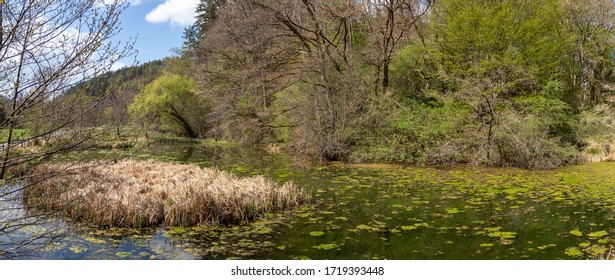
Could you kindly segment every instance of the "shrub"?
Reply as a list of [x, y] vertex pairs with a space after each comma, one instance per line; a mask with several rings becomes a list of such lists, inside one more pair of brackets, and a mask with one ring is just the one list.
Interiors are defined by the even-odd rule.
[[444, 99], [440, 101], [432, 101], [427, 103], [415, 102], [404, 108], [400, 108], [395, 112], [387, 111], [387, 117], [383, 124], [367, 135], [361, 140], [357, 140], [358, 144], [353, 151], [353, 158], [357, 161], [363, 160], [378, 161], [395, 161], [409, 163], [446, 163], [467, 161], [465, 144], [463, 137], [469, 111], [463, 106], [451, 99]]
[[531, 114], [523, 114], [513, 111], [508, 111], [501, 116], [499, 126], [494, 139], [498, 149], [501, 163], [505, 165], [509, 165], [526, 168], [536, 168], [543, 169], [556, 167], [575, 161], [576, 151], [572, 145], [555, 136], [550, 135], [548, 126], [543, 119]]

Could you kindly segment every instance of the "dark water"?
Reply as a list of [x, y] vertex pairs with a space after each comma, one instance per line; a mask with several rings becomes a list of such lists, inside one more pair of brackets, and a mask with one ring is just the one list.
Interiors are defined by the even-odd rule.
[[203, 167], [215, 166], [242, 176], [262, 174], [281, 182], [291, 180], [306, 188], [313, 196], [312, 202], [292, 212], [272, 215], [266, 220], [246, 225], [188, 228], [158, 228], [143, 230], [99, 229], [69, 223], [60, 218], [50, 220], [48, 224], [64, 224], [60, 238], [26, 256], [13, 256], [17, 258], [50, 259], [333, 259], [576, 259], [599, 258], [615, 243], [615, 163], [599, 163], [568, 167], [549, 171], [529, 171], [517, 169], [464, 166], [424, 167], [384, 165], [351, 165], [336, 163], [320, 165], [305, 165], [283, 156], [232, 148], [160, 145], [144, 151], [99, 151], [91, 154], [95, 158], [125, 156], [198, 164]]

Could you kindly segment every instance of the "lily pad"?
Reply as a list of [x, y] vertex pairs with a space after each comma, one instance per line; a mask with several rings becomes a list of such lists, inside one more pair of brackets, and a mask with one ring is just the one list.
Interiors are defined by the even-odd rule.
[[579, 257], [583, 255], [583, 253], [579, 250], [580, 249], [576, 247], [572, 247], [567, 249], [566, 249], [565, 253], [567, 256], [574, 257]]
[[331, 250], [336, 248], [340, 246], [336, 244], [321, 244], [317, 246], [313, 246], [313, 248], [324, 250]]
[[130, 256], [131, 254], [131, 252], [117, 252], [115, 255], [121, 258], [126, 258]]
[[516, 234], [515, 232], [493, 232], [488, 234], [489, 237], [499, 237], [504, 239], [515, 238]]
[[357, 229], [361, 230], [376, 231], [379, 229], [368, 225], [362, 224], [358, 226], [357, 225]]
[[272, 231], [273, 230], [269, 228], [266, 228], [262, 229], [256, 232], [259, 234], [263, 234], [262, 235], [271, 233]]
[[105, 240], [101, 239], [100, 239], [93, 237], [87, 236], [89, 237], [84, 237], [85, 240], [91, 243], [98, 244], [105, 244], [106, 242]]
[[607, 247], [603, 246], [598, 246], [596, 245], [591, 247], [587, 250], [591, 255], [595, 256], [603, 254], [609, 250]]
[[575, 230], [571, 230], [570, 233], [571, 234], [577, 236], [583, 236], [583, 234], [580, 230], [576, 229]]
[[408, 231], [413, 230], [419, 228], [416, 226], [413, 225], [409, 226], [401, 226], [402, 230], [404, 230]]
[[309, 233], [311, 234], [310, 235], [318, 237], [318, 236], [322, 236], [325, 235], [325, 232], [321, 231], [313, 231]]
[[186, 229], [181, 227], [173, 227], [167, 230], [173, 235], [177, 235], [186, 233]]
[[609, 234], [607, 233], [609, 232], [607, 232], [603, 230], [604, 231], [592, 232], [588, 234], [588, 237], [593, 238], [598, 238], [603, 237]]

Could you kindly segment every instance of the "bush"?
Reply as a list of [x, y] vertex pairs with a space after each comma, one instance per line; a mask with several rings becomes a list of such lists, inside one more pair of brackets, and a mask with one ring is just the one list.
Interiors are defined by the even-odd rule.
[[363, 137], [357, 136], [357, 146], [353, 149], [352, 157], [353, 161], [395, 161], [407, 163], [441, 163], [462, 162], [467, 160], [465, 144], [463, 137], [467, 116], [470, 112], [452, 99], [444, 99], [440, 101], [434, 101], [427, 103], [415, 102], [403, 108], [399, 108], [394, 112], [387, 110], [387, 117], [383, 124], [370, 133]]
[[561, 140], [561, 138], [550, 135], [548, 125], [544, 118], [538, 117], [532, 114], [523, 114], [513, 111], [507, 111], [501, 116], [499, 129], [496, 131], [494, 139], [499, 152], [500, 162], [505, 165], [509, 165], [526, 168], [534, 168], [543, 169], [552, 168], [573, 162], [575, 160], [576, 150], [571, 144]]

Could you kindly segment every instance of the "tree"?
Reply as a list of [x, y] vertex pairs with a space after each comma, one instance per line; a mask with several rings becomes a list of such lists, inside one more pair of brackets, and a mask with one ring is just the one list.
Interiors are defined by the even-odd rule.
[[572, 46], [567, 67], [569, 74], [570, 87], [572, 92], [581, 92], [577, 98], [581, 109], [589, 108], [604, 101], [607, 94], [612, 93], [615, 80], [614, 65], [613, 58], [615, 54], [615, 4], [608, 0], [593, 0], [589, 1], [565, 0], [563, 4], [565, 21], [572, 38]]
[[210, 28], [217, 18], [217, 14], [219, 7], [225, 4], [227, 0], [201, 0], [196, 8], [196, 14], [197, 14], [195, 23], [190, 26], [185, 28], [183, 37], [184, 41], [183, 50], [191, 53], [198, 48], [198, 45], [201, 39], [203, 34]]
[[494, 145], [494, 136], [499, 124], [501, 111], [517, 97], [537, 95], [547, 91], [547, 88], [561, 78], [559, 71], [563, 59], [566, 55], [568, 38], [561, 32], [562, 27], [559, 21], [561, 10], [558, 2], [553, 0], [532, 1], [526, 0], [494, 1], [480, 0], [450, 0], [440, 1], [432, 19], [434, 40], [431, 53], [438, 62], [440, 73], [452, 84], [459, 99], [474, 111], [477, 123], [478, 153], [484, 156], [488, 162], [495, 160], [497, 152]]
[[196, 83], [193, 79], [184, 77], [177, 74], [163, 74], [145, 87], [142, 93], [138, 94], [129, 108], [129, 113], [143, 124], [147, 124], [151, 129], [155, 125], [159, 127], [166, 125], [171, 129], [177, 131], [180, 135], [184, 135], [192, 138], [196, 138], [202, 136], [203, 132], [200, 126], [203, 122], [201, 117], [202, 111], [201, 107], [195, 94], [196, 88]]
[[[105, 97], [91, 98], [94, 94], [86, 92], [66, 95], [67, 89], [86, 79], [109, 71], [115, 62], [132, 54], [132, 41], [124, 44], [114, 43], [110, 40], [118, 31], [119, 15], [128, 5], [123, 1], [78, 0], [74, 1], [45, 1], [24, 0], [20, 1], [0, 1], [0, 95], [5, 102], [6, 117], [0, 125], [0, 131], [6, 135], [6, 141], [0, 145], [1, 163], [0, 178], [4, 182], [0, 194], [3, 201], [0, 207], [0, 255], [8, 258], [45, 244], [39, 238], [54, 236], [51, 228], [44, 229], [40, 234], [22, 234], [26, 225], [35, 225], [41, 217], [26, 214], [20, 205], [21, 191], [36, 182], [26, 180], [37, 164], [51, 159], [60, 154], [84, 147], [84, 143], [99, 131], [81, 125], [80, 119]], [[34, 127], [40, 128], [24, 139], [15, 140], [16, 129]], [[46, 138], [49, 144], [39, 148], [27, 148]], [[54, 174], [43, 174], [44, 178]]]
[[275, 19], [270, 12], [256, 5], [251, 1], [244, 0], [230, 2], [220, 8], [215, 22], [210, 23], [198, 50], [198, 78], [204, 85], [200, 96], [213, 106], [209, 124], [216, 130], [223, 130], [227, 132], [227, 137], [245, 144], [264, 145], [275, 141], [275, 129], [280, 128], [275, 122], [276, 117], [288, 111], [290, 108], [274, 108], [276, 94], [298, 80], [299, 75], [298, 58], [300, 56], [292, 42], [284, 33], [274, 27]]
[[273, 1], [257, 1], [257, 4], [270, 12], [277, 23], [273, 26], [290, 39], [289, 44], [295, 47], [297, 53], [301, 53], [301, 73], [299, 96], [297, 105], [300, 110], [293, 112], [295, 128], [294, 130], [295, 148], [330, 160], [342, 159], [348, 152], [347, 137], [349, 133], [349, 126], [365, 99], [360, 95], [364, 94], [361, 75], [358, 70], [361, 66], [355, 59], [353, 44], [353, 23], [362, 7], [354, 1], [327, 1], [315, 0]]
[[389, 69], [392, 57], [399, 47], [406, 44], [412, 29], [417, 29], [418, 22], [427, 12], [431, 8], [432, 1], [400, 0], [386, 0], [382, 1], [366, 1], [364, 10], [366, 19], [368, 24], [370, 39], [374, 41], [375, 46], [367, 61], [376, 68], [375, 93], [378, 94], [380, 90], [386, 91], [389, 86]]

